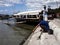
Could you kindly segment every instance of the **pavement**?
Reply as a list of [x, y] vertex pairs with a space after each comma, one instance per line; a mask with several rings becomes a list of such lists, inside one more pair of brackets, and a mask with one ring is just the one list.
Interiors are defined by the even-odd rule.
[[[53, 35], [51, 35], [47, 33], [44, 33], [41, 35], [41, 39], [38, 39], [39, 35], [41, 34], [40, 30], [42, 29], [40, 27], [37, 28], [34, 33], [31, 34], [31, 36], [27, 39], [27, 41], [24, 43], [24, 45], [60, 45], [60, 42], [59, 42], [60, 40], [59, 40], [60, 39], [60, 31], [59, 30], [60, 28], [58, 28], [59, 25], [58, 25], [60, 21], [57, 20], [57, 21], [56, 21], [56, 19], [54, 21], [51, 21], [50, 26], [53, 30], [54, 31], [54, 34]], [[58, 22], [57, 24], [56, 22]], [[56, 25], [57, 27], [55, 27]], [[58, 34], [58, 37], [57, 34]], [[54, 21], [55, 21], [55, 22]], [[53, 22], [53, 23], [52, 23]], [[54, 28], [55, 28], [55, 29]], [[59, 33], [58, 33], [59, 32]]]

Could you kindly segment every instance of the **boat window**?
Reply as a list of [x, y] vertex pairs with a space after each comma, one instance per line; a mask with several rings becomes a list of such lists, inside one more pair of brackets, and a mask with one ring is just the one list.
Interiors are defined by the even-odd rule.
[[36, 15], [27, 15], [28, 18], [36, 18]]
[[26, 18], [26, 15], [23, 15], [23, 18]]
[[21, 15], [21, 18], [26, 18], [26, 15]]
[[17, 17], [15, 16], [11, 16], [15, 18]]
[[23, 18], [23, 15], [21, 15], [21, 18]]
[[16, 16], [19, 18], [19, 15]]

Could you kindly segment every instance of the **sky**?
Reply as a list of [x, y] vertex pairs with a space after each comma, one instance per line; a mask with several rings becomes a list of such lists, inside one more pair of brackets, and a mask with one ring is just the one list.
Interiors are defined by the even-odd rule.
[[46, 5], [48, 7], [49, 6], [53, 9], [54, 9], [60, 6], [60, 0], [0, 0], [0, 14], [12, 14], [20, 12], [30, 11], [43, 10], [43, 5]]

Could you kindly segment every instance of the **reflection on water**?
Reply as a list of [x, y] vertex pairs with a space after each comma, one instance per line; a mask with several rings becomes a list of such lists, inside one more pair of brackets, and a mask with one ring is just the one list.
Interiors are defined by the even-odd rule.
[[19, 45], [19, 43], [22, 43], [20, 42], [32, 32], [30, 30], [26, 30], [21, 28], [15, 28], [19, 30], [15, 30], [13, 29], [9, 26], [0, 22], [0, 45]]

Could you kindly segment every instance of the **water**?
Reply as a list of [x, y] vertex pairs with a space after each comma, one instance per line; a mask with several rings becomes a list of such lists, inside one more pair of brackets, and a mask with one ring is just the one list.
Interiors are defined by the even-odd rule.
[[[13, 29], [13, 28], [1, 22], [0, 23], [0, 45], [19, 45], [31, 32], [30, 30], [27, 30], [20, 28]], [[18, 29], [18, 30], [17, 31], [17, 29]]]

